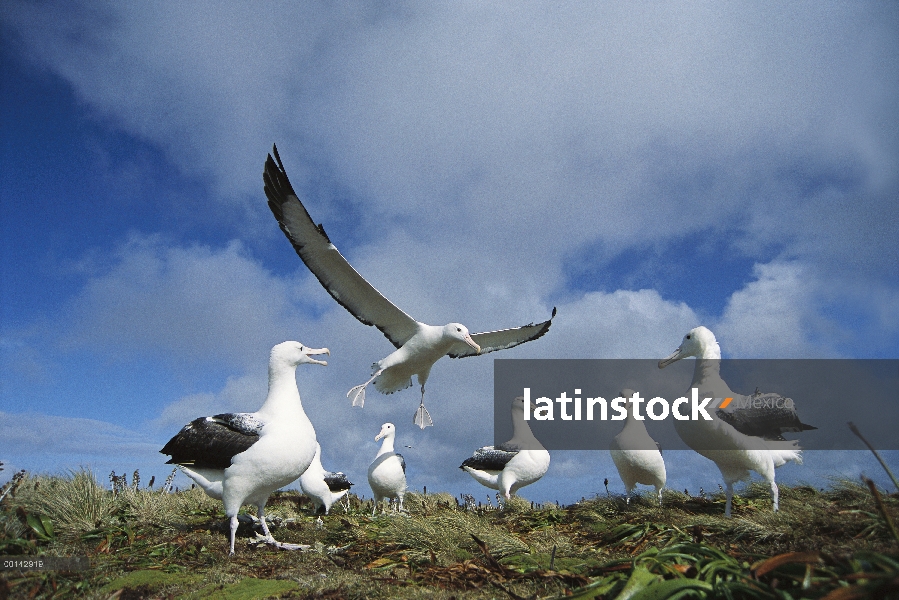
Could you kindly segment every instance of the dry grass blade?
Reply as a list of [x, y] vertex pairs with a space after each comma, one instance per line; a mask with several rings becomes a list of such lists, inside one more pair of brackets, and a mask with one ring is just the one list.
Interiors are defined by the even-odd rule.
[[816, 563], [821, 562], [821, 557], [819, 553], [815, 552], [791, 552], [769, 558], [753, 566], [752, 570], [755, 577], [758, 578], [785, 564], [796, 563]]
[[896, 526], [888, 512], [881, 496], [877, 489], [873, 480], [867, 478], [863, 478], [864, 482], [867, 484], [877, 504], [878, 509], [883, 517], [889, 530], [896, 541], [899, 542], [899, 532], [896, 527]]

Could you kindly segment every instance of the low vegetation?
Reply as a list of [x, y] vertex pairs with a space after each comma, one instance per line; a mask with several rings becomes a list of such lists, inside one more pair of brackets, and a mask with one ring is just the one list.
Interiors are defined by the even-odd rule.
[[699, 497], [666, 490], [664, 508], [655, 507], [651, 494], [626, 504], [623, 499], [604, 495], [566, 507], [550, 504], [538, 506], [516, 498], [503, 509], [464, 506], [448, 493], [406, 495], [407, 514], [371, 517], [371, 503], [352, 496], [333, 507], [330, 515], [317, 520], [307, 499], [294, 491], [274, 495], [267, 511], [278, 540], [312, 545], [310, 552], [287, 552], [250, 544], [257, 534], [252, 518], [242, 518], [236, 556], [227, 556], [228, 537], [221, 504], [197, 490], [175, 491], [141, 488], [138, 473], [130, 484], [119, 476], [110, 490], [84, 470], [63, 477], [19, 475], [0, 492], [0, 555], [88, 556], [92, 567], [86, 571], [0, 571], [0, 598], [349, 598], [625, 598], [633, 600], [665, 598], [754, 598], [758, 599], [899, 597], [899, 542], [890, 521], [899, 520], [899, 494], [874, 493], [865, 485], [837, 480], [828, 490], [781, 486], [781, 512], [772, 514], [767, 488], [752, 486], [734, 500], [734, 519], [723, 518], [723, 494]]

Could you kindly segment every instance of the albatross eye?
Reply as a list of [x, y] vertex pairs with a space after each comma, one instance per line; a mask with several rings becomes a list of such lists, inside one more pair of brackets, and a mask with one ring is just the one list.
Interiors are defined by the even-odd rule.
[[691, 335], [688, 334], [686, 337], [686, 339], [691, 339]]
[[461, 328], [457, 328], [457, 332], [461, 332]]

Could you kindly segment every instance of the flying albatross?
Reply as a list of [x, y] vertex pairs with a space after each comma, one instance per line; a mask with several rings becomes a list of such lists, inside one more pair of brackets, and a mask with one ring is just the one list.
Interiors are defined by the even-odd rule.
[[272, 147], [274, 158], [269, 154], [266, 161], [263, 177], [268, 204], [283, 231], [302, 260], [332, 297], [363, 324], [376, 326], [398, 350], [372, 365], [372, 376], [368, 381], [351, 389], [347, 394], [355, 406], [364, 406], [366, 386], [373, 382], [380, 392], [390, 394], [411, 386], [411, 377], [416, 374], [421, 388], [421, 401], [412, 422], [423, 429], [434, 424], [423, 402], [426, 382], [434, 362], [446, 355], [459, 358], [510, 348], [541, 337], [547, 332], [556, 313], [555, 307], [550, 319], [541, 323], [489, 332], [471, 334], [464, 325], [458, 323], [436, 326], [420, 323], [388, 300], [353, 268], [330, 241], [321, 224], [316, 226], [291, 185], [276, 148]]
[[491, 489], [498, 490], [507, 502], [518, 489], [537, 481], [547, 472], [550, 462], [550, 456], [533, 434], [528, 424], [524, 419], [524, 397], [517, 397], [512, 403], [511, 408], [513, 435], [510, 440], [497, 446], [486, 446], [478, 449], [460, 465], [460, 469], [466, 471], [479, 483]]
[[233, 556], [239, 508], [245, 503], [255, 503], [266, 543], [287, 550], [307, 549], [307, 546], [277, 542], [270, 533], [265, 521], [264, 508], [271, 493], [299, 478], [313, 461], [317, 445], [315, 431], [302, 406], [295, 376], [296, 367], [304, 363], [326, 365], [326, 361], [315, 360], [312, 355], [331, 353], [327, 348], [313, 349], [293, 340], [273, 346], [269, 361], [269, 389], [267, 398], [260, 409], [253, 413], [228, 413], [195, 419], [180, 430], [159, 452], [172, 456], [166, 464], [176, 464], [211, 497], [223, 500], [226, 515], [230, 521], [230, 552]]
[[[659, 444], [649, 436], [644, 421], [635, 419], [632, 403], [627, 402], [627, 417], [623, 429], [610, 443], [610, 454], [624, 484], [628, 504], [632, 492], [638, 483], [655, 486], [660, 507], [662, 504], [662, 491], [666, 482], [666, 469]], [[621, 397], [628, 399], [632, 398], [637, 394], [632, 390], [626, 389], [621, 392]]]
[[316, 450], [312, 463], [300, 477], [300, 483], [302, 491], [312, 500], [314, 508], [313, 514], [323, 508], [326, 515], [328, 515], [331, 505], [347, 494], [352, 484], [343, 472], [329, 472], [323, 468], [320, 457], [321, 453], [320, 445], [316, 443]]
[[[726, 498], [725, 517], [731, 515], [734, 482], [748, 479], [752, 470], [769, 482], [774, 512], [779, 508], [779, 491], [775, 481], [775, 469], [791, 461], [802, 464], [801, 451], [796, 440], [784, 440], [782, 433], [789, 431], [800, 431], [816, 428], [800, 422], [794, 408], [787, 410], [764, 410], [742, 409], [729, 412], [718, 408], [712, 420], [674, 420], [675, 430], [687, 445], [717, 465], [726, 483]], [[732, 391], [720, 375], [721, 350], [713, 333], [705, 327], [698, 326], [685, 335], [680, 346], [670, 355], [657, 363], [660, 369], [686, 357], [696, 357], [693, 379], [690, 388], [697, 388], [699, 398], [745, 398]]]

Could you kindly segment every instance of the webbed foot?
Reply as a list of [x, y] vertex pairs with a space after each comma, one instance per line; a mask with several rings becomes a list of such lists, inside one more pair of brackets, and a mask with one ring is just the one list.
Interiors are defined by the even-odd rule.
[[413, 424], [419, 426], [422, 430], [429, 426], [433, 426], [433, 422], [428, 412], [422, 402], [417, 410], [414, 416], [413, 420]]

